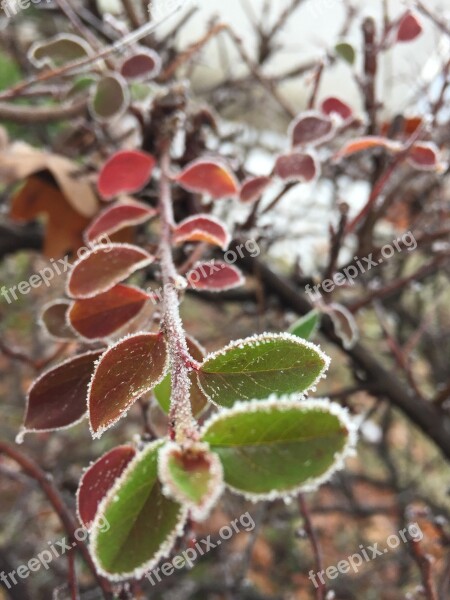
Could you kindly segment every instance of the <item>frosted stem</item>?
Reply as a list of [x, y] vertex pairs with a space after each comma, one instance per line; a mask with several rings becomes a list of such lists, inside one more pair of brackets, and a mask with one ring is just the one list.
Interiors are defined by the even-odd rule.
[[169, 173], [170, 167], [170, 154], [168, 150], [163, 153], [161, 164], [160, 201], [160, 212], [162, 228], [160, 246], [160, 257], [162, 269], [163, 289], [163, 326], [166, 336], [169, 351], [171, 366], [171, 383], [170, 432], [171, 438], [180, 441], [198, 438], [198, 426], [193, 416], [190, 400], [190, 392], [191, 382], [189, 376], [194, 361], [190, 355], [187, 345], [186, 338], [179, 311], [180, 305], [176, 282], [179, 277], [173, 259], [171, 243], [171, 228], [174, 222], [171, 188]]

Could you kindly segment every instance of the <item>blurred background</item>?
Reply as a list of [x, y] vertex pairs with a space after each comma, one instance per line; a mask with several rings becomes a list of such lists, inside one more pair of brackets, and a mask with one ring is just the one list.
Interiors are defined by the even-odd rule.
[[[117, 148], [143, 148], [152, 153], [157, 110], [181, 98], [195, 159], [198, 149], [226, 158], [242, 182], [248, 176], [270, 174], [277, 156], [291, 149], [288, 127], [292, 117], [334, 95], [348, 104], [356, 121], [316, 151], [323, 171], [315, 181], [291, 185], [279, 180], [252, 206], [235, 200], [210, 204], [180, 194], [177, 198], [178, 219], [202, 210], [218, 215], [239, 235], [258, 240], [262, 253], [248, 270], [245, 289], [211, 298], [187, 295], [182, 307], [185, 327], [210, 351], [257, 331], [287, 331], [300, 315], [305, 287], [352, 263], [354, 256], [375, 253], [411, 229], [419, 242], [416, 251], [397, 254], [388, 263], [334, 294], [318, 307], [326, 323], [315, 339], [333, 359], [329, 377], [319, 384], [316, 396], [330, 396], [356, 414], [362, 426], [358, 454], [348, 461], [347, 469], [306, 500], [325, 566], [334, 565], [366, 545], [381, 544], [408, 524], [416, 521], [425, 535], [416, 556], [408, 543], [363, 566], [359, 572], [339, 577], [321, 597], [307, 578], [316, 561], [305, 517], [296, 504], [266, 503], [255, 506], [228, 492], [207, 524], [193, 524], [178, 546], [180, 551], [195, 538], [217, 533], [221, 526], [248, 510], [258, 524], [254, 532], [240, 534], [198, 563], [192, 571], [179, 573], [154, 590], [144, 586], [117, 590], [117, 598], [163, 600], [444, 600], [450, 599], [450, 474], [445, 447], [446, 431], [450, 437], [450, 185], [448, 165], [450, 136], [450, 3], [446, 0], [411, 1], [389, 0], [187, 0], [183, 10], [141, 43], [159, 53], [164, 71], [142, 89], [135, 89], [130, 109], [119, 119], [100, 124], [86, 107], [67, 118], [33, 120], [33, 113], [58, 111], [71, 96], [75, 77], [57, 78], [10, 97], [7, 89], [40, 73], [28, 55], [32, 44], [65, 33], [78, 33], [71, 7], [101, 48], [121, 39], [136, 26], [123, 0], [54, 0], [35, 3], [9, 20], [0, 15], [0, 283], [9, 289], [49, 265], [54, 249], [73, 258], [89, 219], [72, 209], [86, 198], [78, 190], [20, 194], [35, 173], [27, 167], [22, 148], [34, 148], [45, 158], [56, 155], [72, 160], [93, 189], [100, 164]], [[0, 297], [0, 439], [13, 445], [23, 419], [27, 388], [42, 370], [84, 347], [79, 341], [55, 341], [38, 322], [45, 303], [64, 296], [64, 277], [11, 303]], [[0, 573], [10, 571], [65, 535], [59, 521], [38, 485], [2, 454], [0, 458]], [[136, 405], [125, 420], [100, 440], [92, 441], [86, 422], [66, 431], [26, 436], [20, 451], [37, 460], [61, 492], [70, 510], [74, 510], [77, 485], [84, 468], [113, 446], [144, 436], [142, 409]], [[380, 196], [372, 228], [366, 237], [358, 230], [339, 236], [340, 227], [360, 215], [390, 160], [381, 150], [336, 163], [332, 157], [348, 142], [371, 131], [403, 144], [420, 127], [420, 140], [432, 144], [443, 163], [421, 171], [404, 164]], [[63, 557], [11, 590], [0, 584], [0, 600], [65, 600], [71, 598], [66, 582], [70, 566]], [[376, 75], [376, 122], [373, 130], [365, 92], [363, 21], [369, 16], [375, 19], [379, 65]], [[394, 27], [407, 8], [415, 11], [424, 31], [409, 43], [390, 43], [382, 37], [387, 25]], [[77, 558], [81, 600], [96, 600], [101, 597], [85, 564]], [[127, 241], [156, 244], [158, 231], [152, 226], [126, 232]], [[165, 432], [167, 418], [152, 397], [148, 397], [148, 415], [159, 432]], [[147, 19], [148, 2], [130, 0], [143, 25]], [[173, 2], [152, 0], [153, 14], [166, 14]], [[235, 35], [211, 35], [218, 23], [227, 23]], [[184, 160], [182, 139], [173, 144], [180, 168]], [[152, 271], [136, 284], [157, 285]], [[142, 200], [154, 204], [156, 192], [153, 188]], [[104, 206], [96, 197], [94, 213]], [[52, 169], [41, 168], [48, 181]]]

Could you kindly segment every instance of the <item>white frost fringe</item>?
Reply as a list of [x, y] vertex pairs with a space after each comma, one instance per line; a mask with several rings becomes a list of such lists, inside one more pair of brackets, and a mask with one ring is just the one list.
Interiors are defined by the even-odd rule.
[[[211, 452], [208, 444], [195, 442], [191, 447], [184, 448], [173, 442], [169, 442], [162, 447], [159, 453], [158, 466], [158, 472], [159, 478], [163, 486], [163, 494], [172, 499], [184, 505], [188, 508], [193, 519], [198, 522], [205, 521], [218, 500], [224, 491], [223, 470], [222, 464], [217, 455]], [[199, 504], [195, 504], [186, 497], [171, 476], [169, 469], [169, 461], [171, 456], [178, 453], [182, 454], [184, 450], [191, 450], [195, 452], [206, 454], [210, 460], [210, 480], [207, 492]]]
[[96, 568], [99, 574], [111, 581], [119, 582], [128, 579], [141, 579], [151, 570], [158, 565], [161, 559], [168, 556], [172, 550], [177, 538], [183, 534], [185, 524], [187, 519], [188, 511], [185, 507], [180, 506], [180, 512], [178, 521], [175, 527], [168, 535], [152, 558], [141, 566], [128, 573], [117, 573], [113, 574], [103, 569], [97, 556], [97, 552], [98, 536], [100, 531], [100, 527], [104, 525], [103, 517], [108, 506], [112, 502], [132, 471], [135, 467], [136, 463], [142, 461], [149, 454], [156, 451], [164, 442], [164, 440], [159, 440], [149, 444], [146, 448], [131, 461], [100, 504], [97, 511], [97, 515], [92, 525], [92, 532], [90, 542], [91, 555]]
[[202, 438], [211, 426], [234, 415], [263, 412], [284, 411], [295, 409], [302, 412], [307, 412], [311, 410], [318, 410], [335, 415], [348, 432], [347, 441], [342, 451], [335, 454], [334, 461], [330, 468], [319, 477], [313, 478], [297, 487], [289, 490], [276, 490], [263, 494], [255, 494], [238, 489], [228, 484], [225, 485], [233, 492], [244, 497], [253, 503], [283, 499], [288, 502], [303, 492], [310, 492], [315, 491], [322, 485], [331, 479], [334, 473], [344, 468], [347, 457], [354, 455], [356, 446], [359, 421], [350, 415], [347, 409], [327, 399], [319, 399], [311, 400], [300, 396], [285, 396], [280, 398], [273, 395], [266, 401], [255, 400], [236, 403], [233, 408], [216, 413], [205, 423], [201, 431]]

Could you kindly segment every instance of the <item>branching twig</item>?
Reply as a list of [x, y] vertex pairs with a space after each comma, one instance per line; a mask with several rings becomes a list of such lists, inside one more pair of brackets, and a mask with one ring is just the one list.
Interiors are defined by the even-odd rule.
[[[306, 501], [303, 495], [301, 493], [298, 499], [300, 512], [303, 518], [305, 531], [311, 543], [314, 557], [315, 567], [315, 573], [323, 572], [323, 564], [322, 555], [318, 539], [311, 519]], [[325, 585], [320, 578], [316, 588], [316, 596], [317, 600], [324, 600], [325, 598], [326, 589]]]
[[47, 475], [34, 461], [27, 457], [12, 446], [6, 442], [0, 441], [0, 454], [5, 454], [19, 465], [27, 475], [36, 481], [48, 499], [60, 519], [61, 522], [71, 543], [79, 550], [101, 590], [105, 600], [111, 600], [112, 597], [110, 591], [109, 584], [101, 577], [98, 574], [88, 549], [84, 542], [79, 540], [75, 535], [78, 528], [77, 524], [67, 508], [62, 498], [51, 480]]
[[178, 438], [181, 442], [185, 439], [195, 439], [197, 435], [197, 424], [193, 417], [189, 394], [191, 385], [189, 373], [196, 365], [189, 352], [179, 313], [179, 300], [177, 288], [179, 277], [173, 261], [171, 242], [172, 229], [174, 222], [170, 178], [170, 146], [168, 143], [161, 160], [160, 205], [160, 211], [162, 226], [160, 249], [160, 255], [164, 294], [162, 326], [164, 330], [169, 351], [171, 366], [171, 381], [172, 385], [171, 406], [169, 418], [170, 422], [170, 434], [173, 439]]

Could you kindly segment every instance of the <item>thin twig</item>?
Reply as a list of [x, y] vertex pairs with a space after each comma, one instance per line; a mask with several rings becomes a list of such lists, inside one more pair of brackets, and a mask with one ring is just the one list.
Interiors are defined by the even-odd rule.
[[143, 23], [141, 18], [138, 13], [137, 8], [134, 3], [134, 0], [121, 0], [123, 6], [126, 14], [133, 28], [137, 28], [141, 27]]
[[107, 600], [111, 600], [110, 588], [108, 582], [101, 577], [97, 572], [96, 568], [89, 551], [84, 542], [79, 540], [76, 535], [78, 525], [71, 515], [62, 498], [52, 481], [39, 465], [31, 459], [27, 457], [7, 442], [0, 441], [0, 454], [5, 454], [19, 465], [27, 475], [36, 481], [53, 507], [61, 522], [71, 543], [79, 550], [102, 592], [103, 597]]
[[438, 594], [433, 580], [432, 563], [433, 558], [423, 552], [420, 542], [412, 540], [409, 540], [409, 545], [411, 549], [411, 552], [419, 568], [425, 593], [428, 600], [439, 600]]
[[[314, 528], [306, 501], [303, 495], [301, 493], [298, 498], [300, 512], [303, 518], [305, 531], [311, 543], [314, 556], [315, 568], [315, 572], [318, 573], [323, 572], [323, 564], [322, 555], [319, 542]], [[319, 577], [316, 588], [316, 596], [317, 600], [325, 600], [326, 587]]]
[[70, 104], [63, 104], [59, 106], [45, 106], [41, 107], [31, 106], [23, 106], [15, 105], [4, 102], [0, 102], [0, 120], [12, 122], [20, 124], [29, 125], [48, 124], [72, 118], [83, 115], [87, 109], [87, 101], [83, 99]]
[[75, 556], [72, 550], [70, 550], [67, 555], [68, 563], [68, 571], [69, 587], [71, 596], [71, 600], [79, 600], [79, 595], [76, 574]]
[[173, 10], [160, 20], [155, 22], [147, 23], [138, 29], [130, 33], [123, 38], [112, 44], [108, 47], [92, 56], [71, 62], [61, 67], [49, 70], [42, 73], [31, 79], [23, 81], [1, 93], [0, 99], [8, 99], [17, 97], [26, 89], [37, 83], [68, 75], [73, 71], [89, 65], [107, 57], [116, 52], [120, 51], [128, 46], [141, 40], [156, 30], [161, 25], [167, 21], [180, 11], [183, 5], [179, 4]]

